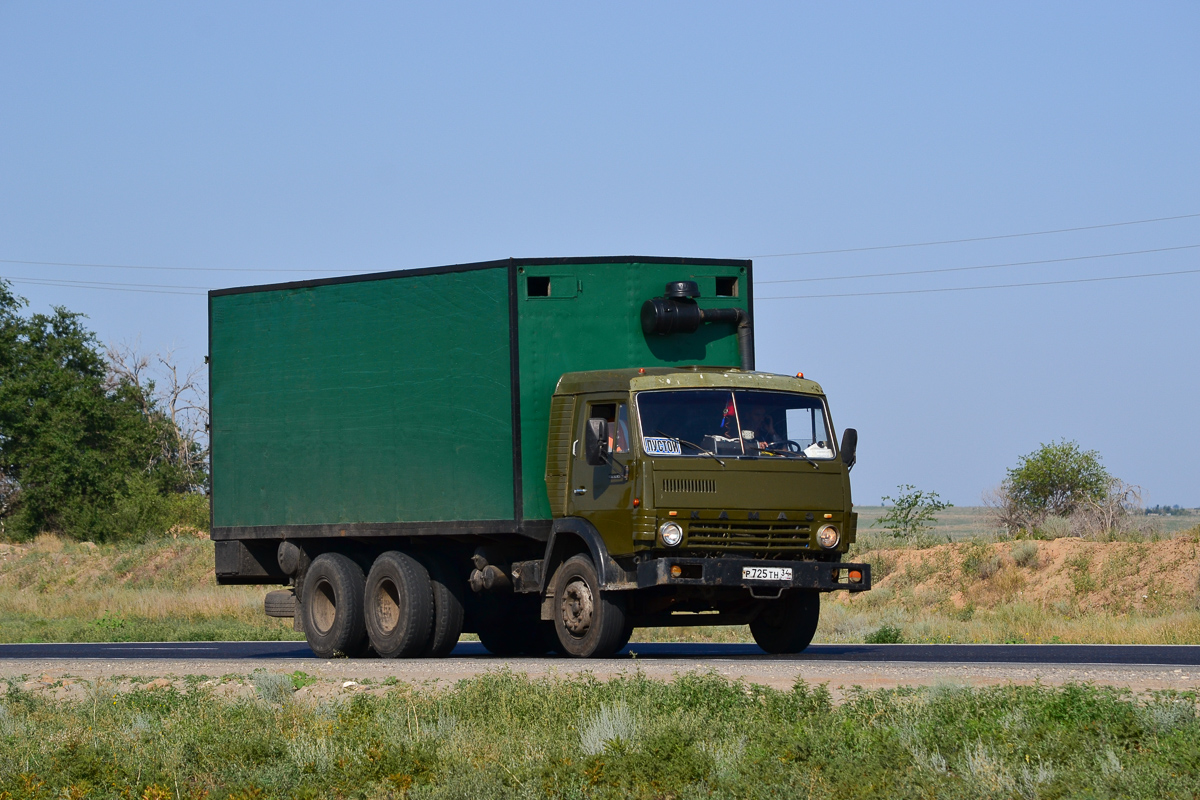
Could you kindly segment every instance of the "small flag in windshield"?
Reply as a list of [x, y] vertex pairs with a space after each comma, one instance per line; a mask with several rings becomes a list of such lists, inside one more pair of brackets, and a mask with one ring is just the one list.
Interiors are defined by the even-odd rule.
[[727, 431], [731, 431], [733, 426], [729, 425], [730, 421], [735, 418], [735, 412], [732, 397], [727, 404], [724, 413], [721, 425], [721, 429]]

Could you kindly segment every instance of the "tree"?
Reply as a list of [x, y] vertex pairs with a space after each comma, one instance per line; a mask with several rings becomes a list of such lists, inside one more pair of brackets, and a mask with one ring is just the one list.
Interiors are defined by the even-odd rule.
[[106, 351], [108, 366], [106, 389], [116, 391], [123, 385], [141, 387], [140, 400], [143, 415], [154, 422], [158, 433], [159, 463], [174, 470], [177, 491], [199, 491], [205, 488], [209, 450], [207, 433], [209, 418], [205, 392], [201, 380], [203, 366], [197, 365], [186, 372], [181, 372], [173, 350], [147, 355], [128, 343], [109, 345]]
[[918, 490], [913, 485], [899, 485], [896, 497], [881, 497], [881, 504], [886, 506], [889, 501], [893, 504], [884, 514], [871, 525], [887, 528], [895, 538], [912, 538], [933, 527], [937, 513], [953, 505], [941, 502], [938, 493]]
[[1082, 451], [1076, 441], [1064, 441], [1041, 445], [1037, 451], [1021, 457], [1016, 467], [1009, 469], [1002, 489], [1020, 509], [1039, 522], [1048, 515], [1067, 517], [1090, 501], [1100, 501], [1107, 495], [1111, 480], [1096, 451]]
[[162, 457], [162, 442], [177, 436], [170, 419], [157, 410], [151, 388], [125, 376], [112, 376], [91, 332], [84, 327], [82, 315], [55, 306], [51, 314], [21, 315], [26, 301], [12, 293], [8, 284], [0, 279], [0, 471], [6, 534], [27, 537], [42, 531], [54, 531], [82, 538], [113, 538], [127, 533], [130, 526], [146, 528], [150, 516], [162, 517], [160, 500], [195, 485], [197, 476], [189, 467]]

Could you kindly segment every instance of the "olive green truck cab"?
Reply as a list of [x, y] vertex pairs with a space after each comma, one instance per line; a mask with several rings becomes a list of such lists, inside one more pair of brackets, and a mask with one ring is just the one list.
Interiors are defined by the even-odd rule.
[[870, 565], [842, 562], [856, 529], [849, 479], [858, 439], [852, 428], [837, 441], [825, 394], [813, 380], [754, 371], [752, 263], [739, 260], [611, 257], [605, 258], [521, 259], [213, 291], [209, 302], [212, 439], [212, 526], [218, 583], [283, 585], [266, 596], [266, 613], [292, 618], [317, 655], [442, 656], [470, 631], [495, 654], [606, 656], [623, 649], [635, 627], [748, 624], [758, 644], [771, 653], [799, 653], [814, 637], [823, 591], [870, 589]]

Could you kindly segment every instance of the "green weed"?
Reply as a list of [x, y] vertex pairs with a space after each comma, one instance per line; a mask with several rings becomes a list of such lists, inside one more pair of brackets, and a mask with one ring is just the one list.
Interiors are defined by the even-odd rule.
[[1090, 553], [1082, 552], [1064, 562], [1068, 570], [1068, 574], [1077, 595], [1083, 595], [1095, 591], [1098, 587], [1097, 581], [1090, 571], [1092, 559]]
[[865, 642], [869, 644], [893, 644], [903, 642], [902, 634], [900, 629], [894, 626], [888, 625], [883, 625], [865, 637]]
[[373, 797], [627, 798], [792, 797], [874, 798], [945, 797], [1191, 797], [1200, 783], [1200, 729], [1195, 694], [1165, 692], [1143, 699], [1125, 691], [1087, 685], [905, 688], [873, 691], [854, 689], [836, 706], [826, 688], [799, 682], [788, 692], [692, 673], [665, 684], [636, 673], [601, 682], [589, 676], [541, 680], [499, 670], [436, 692], [403, 684], [378, 696], [362, 694], [316, 705], [220, 700], [205, 683], [107, 695], [104, 702], [54, 702], [15, 690], [0, 700], [0, 797], [184, 798]]

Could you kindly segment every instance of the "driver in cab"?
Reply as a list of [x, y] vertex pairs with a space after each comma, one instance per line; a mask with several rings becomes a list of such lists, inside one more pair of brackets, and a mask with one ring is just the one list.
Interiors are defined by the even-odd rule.
[[780, 442], [782, 438], [776, 433], [773, 416], [768, 413], [766, 407], [758, 404], [749, 406], [742, 424], [742, 436], [748, 446], [752, 446], [759, 450], [765, 450], [770, 448], [772, 444]]

